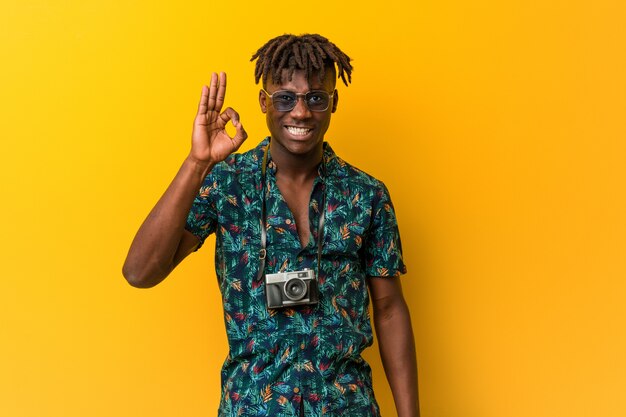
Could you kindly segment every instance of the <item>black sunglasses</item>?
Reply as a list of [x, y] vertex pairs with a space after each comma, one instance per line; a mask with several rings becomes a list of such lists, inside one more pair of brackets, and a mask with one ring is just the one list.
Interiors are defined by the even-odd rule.
[[303, 97], [308, 109], [315, 112], [322, 112], [327, 110], [334, 95], [322, 90], [313, 90], [306, 93], [298, 93], [287, 90], [283, 90], [277, 91], [271, 94], [264, 89], [261, 90], [271, 98], [273, 106], [277, 111], [286, 112], [293, 110], [295, 107], [299, 97]]

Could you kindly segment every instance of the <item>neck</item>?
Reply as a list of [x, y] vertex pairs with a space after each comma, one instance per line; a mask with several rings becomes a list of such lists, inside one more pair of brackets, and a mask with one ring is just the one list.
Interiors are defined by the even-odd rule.
[[272, 160], [276, 165], [277, 169], [277, 173], [280, 177], [287, 178], [295, 182], [304, 182], [317, 176], [318, 170], [318, 165], [322, 162], [323, 154], [323, 144], [321, 144], [305, 154], [295, 154], [291, 153], [279, 145], [274, 141], [270, 141], [270, 148]]

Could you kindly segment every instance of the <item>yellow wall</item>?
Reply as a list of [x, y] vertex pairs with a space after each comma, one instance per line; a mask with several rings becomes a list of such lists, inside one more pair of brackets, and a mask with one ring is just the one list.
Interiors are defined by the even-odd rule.
[[[0, 287], [0, 415], [9, 417], [215, 416], [219, 393], [219, 367], [227, 351], [210, 244], [189, 259], [161, 285], [148, 291], [128, 287], [119, 271], [134, 232], [175, 173], [187, 151], [198, 96], [211, 71], [226, 70], [230, 76], [227, 103], [237, 109], [251, 137], [246, 150], [267, 132], [258, 108], [250, 56], [266, 39], [287, 32], [322, 32], [354, 58], [353, 86], [340, 89], [341, 101], [327, 138], [344, 158], [384, 180], [394, 195], [410, 272], [402, 281], [412, 310], [417, 342], [424, 417], [626, 416], [626, 340], [624, 336], [626, 281], [625, 159], [626, 61], [625, 7], [621, 1], [389, 0], [369, 7], [356, 0], [283, 3], [194, 1], [2, 1], [0, 8], [0, 175], [2, 179], [0, 215], [2, 269]], [[366, 353], [374, 368], [378, 395], [385, 417], [393, 416], [393, 405], [375, 349]]]

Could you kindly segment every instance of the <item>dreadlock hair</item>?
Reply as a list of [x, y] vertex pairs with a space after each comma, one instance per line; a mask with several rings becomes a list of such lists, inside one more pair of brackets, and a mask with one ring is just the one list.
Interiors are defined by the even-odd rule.
[[305, 34], [298, 36], [290, 34], [285, 34], [272, 39], [265, 44], [252, 56], [251, 61], [257, 60], [255, 70], [255, 83], [262, 79], [264, 87], [270, 75], [273, 84], [280, 84], [284, 70], [288, 70], [288, 80], [291, 81], [295, 70], [303, 70], [308, 81], [316, 72], [321, 83], [324, 78], [326, 69], [330, 68], [334, 71], [337, 65], [337, 78], [341, 78], [346, 86], [351, 82], [351, 73], [353, 68], [350, 63], [351, 59], [334, 44], [324, 37], [318, 34]]

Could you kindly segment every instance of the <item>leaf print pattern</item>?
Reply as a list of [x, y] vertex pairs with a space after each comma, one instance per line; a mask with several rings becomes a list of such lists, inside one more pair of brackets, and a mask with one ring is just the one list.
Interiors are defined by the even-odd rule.
[[[229, 352], [222, 368], [222, 392], [218, 415], [222, 417], [252, 417], [261, 416], [298, 417], [302, 408], [306, 416], [379, 416], [379, 409], [373, 394], [370, 368], [360, 355], [372, 343], [367, 276], [397, 276], [406, 272], [393, 205], [384, 184], [340, 159], [325, 142], [324, 159], [314, 183], [309, 206], [310, 240], [303, 249], [298, 236], [294, 218], [276, 184], [276, 165], [268, 154], [266, 184], [262, 184], [261, 164], [268, 137], [254, 149], [242, 154], [234, 154], [213, 168], [201, 187], [188, 217], [186, 228], [203, 242], [212, 233], [216, 233], [215, 266], [224, 309], [224, 321], [229, 343]], [[265, 274], [309, 268], [317, 272], [319, 301], [317, 305], [267, 310], [263, 278], [258, 279], [262, 194], [266, 196], [267, 218], [267, 248]], [[326, 213], [321, 264], [317, 266], [317, 245], [320, 208]], [[325, 207], [320, 207], [325, 192]]]

